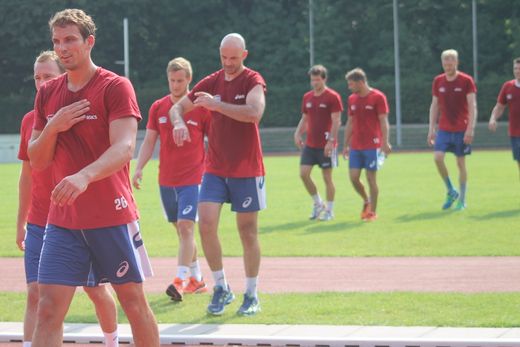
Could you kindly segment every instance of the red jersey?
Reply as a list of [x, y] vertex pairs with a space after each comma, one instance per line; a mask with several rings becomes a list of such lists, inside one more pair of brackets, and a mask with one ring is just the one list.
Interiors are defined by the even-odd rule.
[[196, 185], [200, 184], [205, 167], [204, 162], [205, 158], [204, 137], [209, 133], [210, 119], [211, 114], [208, 110], [201, 107], [198, 107], [184, 115], [183, 118], [189, 131], [191, 142], [185, 142], [182, 146], [178, 146], [174, 143], [173, 136], [173, 127], [170, 121], [168, 112], [173, 105], [169, 94], [153, 103], [150, 109], [147, 128], [158, 132], [160, 137], [159, 174], [159, 184], [162, 186], [177, 186]]
[[[43, 227], [47, 224], [47, 220], [50, 202], [50, 196], [54, 186], [52, 182], [52, 167], [40, 171], [32, 169], [31, 172], [32, 179], [31, 196], [31, 202], [27, 222], [33, 224]], [[18, 159], [25, 161], [30, 161], [27, 152], [28, 145], [31, 137], [34, 120], [34, 111], [31, 111], [26, 114], [22, 120], [20, 131], [21, 138], [18, 155]]]
[[[95, 74], [83, 88], [75, 93], [67, 88], [67, 73], [44, 84], [37, 93], [35, 104], [35, 118], [34, 129], [41, 130], [45, 127], [48, 118], [52, 117], [59, 109], [79, 100], [86, 99], [90, 102], [90, 108], [85, 119], [66, 131], [58, 134], [52, 165], [53, 169], [53, 186], [57, 185], [63, 178], [76, 173], [99, 158], [110, 147], [109, 126], [111, 121], [126, 117], [134, 117], [140, 121], [141, 117], [133, 88], [129, 80], [102, 68], [98, 68]], [[51, 204], [47, 223], [70, 229], [90, 229], [127, 224], [139, 218], [129, 179], [129, 162], [111, 176], [90, 184], [71, 206], [60, 206]]]
[[498, 103], [509, 106], [509, 135], [513, 137], [520, 137], [520, 87], [515, 84], [515, 80], [510, 80], [512, 81], [505, 82], [502, 87], [500, 93], [498, 97]]
[[439, 125], [440, 130], [452, 132], [459, 132], [466, 131], [469, 119], [469, 113], [468, 108], [467, 95], [471, 93], [476, 93], [477, 90], [472, 77], [462, 72], [458, 72], [457, 77], [452, 81], [448, 81], [444, 73], [435, 77], [432, 87], [432, 94], [438, 98], [438, 103], [440, 112]]
[[[259, 133], [258, 124], [254, 123], [239, 122], [218, 112], [213, 111], [211, 121], [206, 164], [206, 172], [219, 176], [236, 178], [261, 176], [265, 175], [260, 137]], [[266, 88], [265, 79], [257, 72], [245, 67], [243, 72], [231, 81], [226, 81], [224, 70], [220, 70], [206, 77], [199, 82], [187, 96], [192, 102], [196, 99], [195, 92], [207, 92], [223, 102], [238, 105], [245, 105], [247, 94], [257, 85], [261, 85], [265, 92]]]
[[351, 94], [348, 99], [348, 116], [351, 117], [352, 125], [352, 135], [350, 144], [350, 148], [354, 150], [364, 150], [380, 148], [382, 139], [381, 125], [379, 117], [380, 115], [389, 113], [389, 109], [386, 97], [384, 93], [372, 87], [368, 95], [362, 97], [355, 93]]
[[306, 144], [308, 147], [321, 149], [325, 147], [329, 136], [332, 124], [331, 114], [335, 112], [339, 112], [343, 111], [343, 107], [340, 95], [335, 91], [329, 88], [326, 88], [323, 93], [318, 96], [314, 95], [314, 91], [310, 91], [305, 94], [302, 101], [301, 112], [307, 115]]

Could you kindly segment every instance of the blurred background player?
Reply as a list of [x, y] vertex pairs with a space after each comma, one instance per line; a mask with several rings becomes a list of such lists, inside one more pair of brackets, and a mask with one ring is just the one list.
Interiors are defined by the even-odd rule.
[[[315, 65], [309, 70], [310, 84], [313, 89], [304, 95], [301, 108], [302, 116], [294, 135], [294, 140], [298, 149], [302, 151], [300, 163], [300, 176], [306, 189], [313, 199], [314, 204], [310, 219], [330, 220], [334, 217], [333, 208], [335, 192], [335, 188], [332, 176], [332, 169], [337, 166], [337, 138], [338, 130], [341, 124], [341, 114], [343, 107], [340, 95], [326, 85], [327, 77], [327, 69], [321, 65]], [[326, 189], [326, 205], [324, 204], [312, 179], [311, 172], [314, 165], [318, 165], [321, 169]], [[307, 136], [304, 143], [302, 137], [306, 132]]]
[[[348, 118], [345, 133], [343, 156], [349, 159], [349, 174], [351, 182], [355, 190], [363, 198], [363, 206], [360, 218], [365, 221], [373, 221], [377, 219], [378, 188], [376, 174], [379, 167], [378, 160], [380, 155], [389, 155], [391, 151], [391, 146], [389, 142], [389, 125], [388, 118], [389, 108], [385, 94], [377, 89], [369, 87], [365, 72], [359, 67], [348, 72], [345, 77], [347, 81], [349, 90], [353, 93], [348, 97]], [[366, 176], [369, 187], [369, 195], [367, 195], [365, 188], [360, 179], [362, 169], [366, 169]]]
[[[441, 61], [444, 72], [434, 78], [432, 89], [432, 100], [429, 117], [429, 131], [427, 139], [428, 146], [434, 146], [434, 159], [439, 173], [447, 188], [447, 197], [441, 209], [449, 209], [457, 200], [456, 210], [464, 210], [466, 206], [467, 172], [465, 160], [465, 156], [471, 154], [471, 149], [477, 117], [476, 98], [476, 87], [472, 77], [458, 70], [458, 54], [456, 50], [450, 49], [442, 52]], [[454, 152], [459, 172], [460, 191], [456, 190], [451, 182], [445, 162], [445, 152]], [[435, 130], [438, 122], [438, 131]]]
[[[17, 223], [17, 234], [16, 241], [19, 249], [24, 251], [24, 259], [28, 293], [26, 309], [24, 319], [24, 336], [23, 347], [30, 347], [36, 321], [39, 296], [37, 279], [40, 256], [49, 209], [51, 192], [53, 188], [52, 177], [52, 167], [40, 171], [32, 169], [27, 152], [28, 144], [31, 136], [34, 119], [34, 111], [30, 111], [23, 118], [20, 131], [21, 139], [18, 157], [22, 162], [19, 184], [19, 203]], [[110, 347], [118, 346], [117, 321], [117, 314], [115, 302], [111, 294], [104, 285], [94, 287], [84, 287], [85, 291], [93, 302], [95, 306], [96, 313], [105, 337], [105, 346]], [[42, 84], [66, 72], [59, 62], [58, 57], [54, 51], [44, 51], [36, 59], [34, 66], [34, 78], [36, 89], [39, 90]]]
[[192, 79], [192, 68], [190, 62], [180, 56], [170, 61], [167, 66], [167, 76], [170, 93], [152, 104], [149, 113], [146, 134], [138, 155], [136, 168], [132, 180], [135, 188], [140, 189], [143, 175], [143, 169], [152, 156], [156, 142], [160, 138], [159, 175], [160, 194], [164, 211], [169, 222], [173, 223], [179, 237], [178, 266], [176, 275], [166, 292], [174, 301], [182, 301], [183, 293], [199, 293], [206, 292], [207, 288], [202, 278], [200, 267], [197, 257], [196, 246], [194, 235], [195, 222], [197, 218], [199, 187], [205, 167], [204, 162], [205, 157], [204, 138], [208, 133], [209, 129], [210, 113], [206, 109], [199, 107], [184, 115], [184, 120], [189, 130], [191, 141], [179, 146], [174, 143], [172, 135], [173, 127], [168, 116], [168, 112], [173, 105], [189, 92], [189, 85]]
[[513, 159], [517, 162], [520, 172], [520, 57], [513, 60], [513, 71], [514, 79], [504, 83], [499, 93], [497, 102], [492, 111], [489, 123], [489, 129], [493, 132], [495, 132], [497, 128], [497, 120], [501, 117], [505, 110], [506, 106], [509, 107], [509, 134], [511, 141], [513, 155]]
[[190, 140], [189, 132], [182, 116], [197, 106], [201, 106], [211, 111], [212, 116], [208, 146], [206, 172], [203, 177], [199, 200], [199, 227], [203, 249], [215, 282], [213, 297], [207, 308], [208, 313], [215, 315], [223, 314], [225, 307], [234, 300], [234, 296], [227, 282], [223, 266], [221, 245], [218, 235], [218, 227], [222, 204], [230, 202], [232, 211], [236, 212], [236, 221], [244, 252], [244, 262], [246, 278], [246, 291], [237, 315], [254, 315], [260, 311], [257, 287], [261, 256], [258, 238], [258, 212], [266, 207], [264, 177], [265, 173], [258, 124], [262, 118], [265, 107], [266, 83], [259, 73], [244, 66], [244, 61], [248, 54], [245, 41], [241, 35], [233, 33], [225, 36], [220, 43], [220, 56], [222, 69], [206, 77], [197, 84], [189, 94], [172, 107], [170, 114], [173, 126], [175, 142], [180, 145]]
[[33, 339], [33, 347], [61, 347], [63, 336], [63, 323], [77, 286], [92, 286], [102, 282], [110, 282], [131, 325], [134, 344], [139, 347], [159, 347], [158, 327], [143, 290], [144, 277], [152, 273], [139, 228], [137, 207], [132, 193], [129, 175], [129, 164], [134, 152], [138, 121], [141, 117], [134, 90], [129, 80], [95, 65], [90, 55], [95, 43], [96, 27], [91, 17], [80, 9], [67, 9], [54, 14], [49, 23], [53, 46], [67, 73], [43, 84], [38, 91], [35, 102], [35, 120], [28, 153], [32, 167], [40, 170], [52, 165], [53, 190], [38, 272], [39, 292], [38, 317]]

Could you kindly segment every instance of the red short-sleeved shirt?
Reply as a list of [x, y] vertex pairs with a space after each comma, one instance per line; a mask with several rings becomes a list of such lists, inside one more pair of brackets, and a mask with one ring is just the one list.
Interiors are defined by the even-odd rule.
[[208, 135], [209, 131], [211, 115], [209, 111], [201, 107], [198, 107], [191, 111], [185, 114], [183, 118], [189, 130], [191, 142], [186, 142], [180, 147], [175, 144], [173, 140], [173, 127], [169, 118], [168, 112], [173, 105], [169, 94], [153, 103], [150, 108], [147, 129], [158, 131], [160, 139], [159, 170], [159, 184], [162, 186], [171, 186], [173, 187], [200, 184], [205, 167], [204, 161], [205, 159], [204, 136]]
[[355, 93], [350, 95], [348, 101], [348, 115], [352, 121], [352, 134], [350, 148], [356, 150], [364, 150], [380, 148], [382, 139], [381, 127], [379, 115], [388, 114], [389, 109], [386, 97], [382, 92], [372, 87], [368, 95], [362, 97]]
[[[47, 223], [50, 201], [50, 196], [54, 186], [52, 180], [52, 166], [43, 170], [31, 170], [32, 181], [31, 194], [31, 203], [27, 220], [26, 222], [44, 227]], [[27, 152], [28, 145], [31, 137], [34, 120], [34, 111], [31, 111], [26, 114], [22, 120], [20, 131], [21, 139], [18, 155], [18, 159], [25, 161], [30, 161]]]
[[452, 132], [457, 132], [466, 131], [469, 118], [467, 95], [471, 93], [476, 93], [477, 90], [472, 77], [462, 72], [458, 72], [457, 77], [452, 81], [448, 81], [444, 73], [435, 77], [432, 87], [432, 94], [438, 98], [438, 103], [440, 111], [439, 126], [440, 130]]
[[324, 148], [331, 129], [332, 123], [331, 114], [337, 112], [343, 111], [343, 107], [340, 95], [335, 91], [329, 88], [326, 88], [323, 93], [318, 96], [314, 95], [314, 91], [310, 91], [305, 94], [302, 101], [301, 112], [307, 115], [307, 129], [306, 146], [313, 148]]
[[[91, 79], [80, 91], [72, 92], [67, 87], [67, 75], [65, 74], [43, 85], [37, 93], [35, 104], [35, 118], [34, 129], [42, 130], [49, 119], [61, 108], [79, 100], [86, 99], [90, 102], [90, 109], [86, 115], [86, 119], [64, 132], [59, 133], [52, 164], [54, 186], [64, 178], [76, 173], [99, 158], [110, 147], [109, 126], [111, 121], [126, 117], [141, 118], [134, 90], [129, 80], [99, 67]], [[108, 177], [90, 184], [85, 192], [80, 195], [72, 205], [62, 207], [51, 204], [47, 223], [70, 229], [91, 229], [126, 224], [139, 218], [129, 179], [129, 163], [126, 163], [120, 170]]]
[[515, 80], [510, 80], [512, 81], [505, 82], [502, 87], [498, 97], [498, 102], [503, 105], [507, 105], [509, 108], [509, 135], [515, 137], [520, 137], [520, 87], [515, 85]]
[[[206, 165], [206, 172], [225, 177], [232, 177], [236, 178], [264, 176], [265, 174], [258, 124], [241, 122], [237, 121], [218, 112], [211, 112], [210, 135], [208, 141], [208, 149]], [[261, 85], [265, 92], [266, 88], [265, 79], [257, 72], [246, 67], [243, 72], [231, 81], [226, 81], [224, 70], [220, 70], [202, 79], [192, 90], [188, 95], [192, 102], [196, 99], [195, 92], [206, 92], [226, 103], [238, 105], [245, 105], [247, 94], [257, 85]]]

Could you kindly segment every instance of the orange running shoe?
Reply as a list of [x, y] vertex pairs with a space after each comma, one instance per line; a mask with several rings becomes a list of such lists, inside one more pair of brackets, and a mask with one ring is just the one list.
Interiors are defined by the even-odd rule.
[[166, 291], [166, 294], [174, 301], [182, 301], [183, 297], [184, 287], [184, 281], [177, 277], [173, 280], [173, 283], [169, 285]]
[[188, 284], [184, 287], [184, 293], [189, 294], [193, 294], [204, 293], [208, 291], [208, 289], [203, 279], [200, 280], [202, 281], [197, 281], [195, 277], [190, 277], [189, 280]]
[[363, 220], [367, 222], [369, 222], [377, 220], [378, 217], [376, 213], [371, 211], [369, 211], [369, 212]]
[[361, 214], [361, 219], [364, 220], [368, 217], [367, 216], [371, 213], [371, 206], [370, 202], [364, 202]]

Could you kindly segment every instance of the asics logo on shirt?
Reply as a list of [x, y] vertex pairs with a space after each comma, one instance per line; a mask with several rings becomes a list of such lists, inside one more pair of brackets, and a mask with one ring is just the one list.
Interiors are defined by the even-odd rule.
[[193, 209], [193, 206], [192, 205], [188, 205], [187, 207], [183, 209], [182, 214], [185, 215], [189, 214]]
[[125, 276], [129, 269], [129, 263], [126, 261], [124, 261], [119, 264], [119, 267], [116, 273], [116, 275], [119, 279], [120, 278], [124, 276]]
[[462, 88], [458, 87], [453, 89], [455, 90], [453, 91], [457, 92], [461, 92], [462, 90]]
[[320, 103], [319, 106], [321, 108], [327, 108], [327, 105], [322, 103]]
[[244, 208], [248, 208], [251, 204], [253, 200], [252, 197], [247, 197], [242, 204], [243, 209]]
[[158, 120], [160, 125], [161, 124], [166, 124], [168, 119], [166, 116], [162, 116], [164, 117], [160, 117]]
[[245, 99], [245, 95], [241, 94], [237, 94], [239, 95], [236, 95], [234, 99], [236, 100]]
[[84, 119], [89, 120], [96, 120], [98, 119], [97, 115], [85, 115], [86, 118]]
[[188, 124], [196, 126], [198, 125], [198, 123], [190, 119], [191, 120], [189, 120], [185, 123]]
[[369, 110], [373, 110], [375, 108], [371, 105], [367, 105], [366, 104], [365, 109]]

